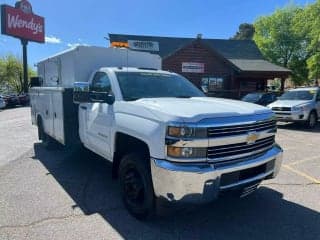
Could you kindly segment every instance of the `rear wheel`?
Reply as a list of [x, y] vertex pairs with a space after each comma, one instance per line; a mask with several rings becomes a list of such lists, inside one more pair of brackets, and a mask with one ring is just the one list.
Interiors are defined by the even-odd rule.
[[313, 129], [311, 128], [315, 128], [317, 123], [318, 117], [315, 111], [312, 111], [309, 116], [308, 121], [307, 119], [306, 125], [307, 127]]
[[130, 213], [136, 218], [142, 220], [146, 219], [150, 217], [154, 214], [155, 208], [154, 194], [150, 170], [150, 166], [148, 158], [146, 154], [136, 153], [131, 153], [123, 157], [120, 163], [119, 170], [119, 176], [121, 192], [122, 197], [124, 204]]
[[45, 133], [42, 120], [41, 117], [38, 121], [38, 136], [39, 140], [42, 140], [42, 143], [45, 147], [46, 148], [50, 150], [55, 148], [56, 146], [56, 142], [46, 133]]

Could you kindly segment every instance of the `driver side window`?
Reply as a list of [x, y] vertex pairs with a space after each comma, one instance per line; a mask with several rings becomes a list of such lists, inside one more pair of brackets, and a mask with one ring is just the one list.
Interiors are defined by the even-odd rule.
[[110, 80], [107, 74], [103, 72], [97, 72], [94, 77], [92, 82], [91, 91], [98, 92], [108, 92], [108, 94], [111, 90], [111, 85]]
[[320, 101], [320, 92], [319, 90], [317, 96], [316, 100], [319, 101]]

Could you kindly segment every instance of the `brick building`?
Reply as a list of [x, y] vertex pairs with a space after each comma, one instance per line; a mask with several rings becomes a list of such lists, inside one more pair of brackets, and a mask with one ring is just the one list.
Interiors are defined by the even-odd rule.
[[166, 37], [146, 36], [115, 34], [109, 34], [110, 45], [117, 47], [127, 47], [139, 51], [146, 51], [160, 55], [162, 59], [162, 69], [172, 71], [178, 73], [184, 76], [200, 88], [207, 91], [209, 96], [219, 96], [233, 98], [238, 98], [249, 92], [266, 90], [268, 79], [281, 78], [283, 88], [285, 79], [289, 77], [291, 71], [287, 69], [271, 63], [265, 60], [253, 40], [232, 40], [210, 39], [202, 39], [200, 35], [196, 38], [182, 38]]

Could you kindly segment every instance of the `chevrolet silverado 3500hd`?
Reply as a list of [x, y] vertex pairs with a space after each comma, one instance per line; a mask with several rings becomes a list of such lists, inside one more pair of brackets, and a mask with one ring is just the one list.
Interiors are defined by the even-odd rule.
[[[274, 115], [270, 109], [249, 103], [232, 100], [207, 97], [191, 83], [180, 75], [165, 71], [134, 67], [111, 67], [107, 66], [96, 69], [87, 81], [74, 82], [74, 88], [63, 87], [63, 74], [59, 73], [60, 87], [32, 87], [31, 92], [32, 121], [39, 127], [39, 136], [46, 144], [54, 139], [66, 145], [81, 142], [85, 147], [113, 163], [113, 175], [119, 178], [121, 192], [125, 206], [132, 215], [141, 219], [152, 215], [158, 202], [181, 203], [203, 203], [212, 201], [224, 192], [235, 191], [244, 196], [254, 191], [262, 180], [273, 178], [278, 174], [282, 160], [282, 149], [275, 143], [276, 125]], [[63, 69], [63, 59], [56, 62], [62, 63], [59, 68]], [[153, 57], [139, 55], [138, 57]], [[148, 65], [152, 62], [149, 58]], [[67, 77], [71, 77], [69, 72]]]

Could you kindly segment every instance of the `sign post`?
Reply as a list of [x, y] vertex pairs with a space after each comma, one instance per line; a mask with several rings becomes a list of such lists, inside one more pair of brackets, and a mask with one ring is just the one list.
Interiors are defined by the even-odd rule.
[[28, 92], [28, 75], [27, 52], [27, 45], [29, 41], [41, 43], [45, 43], [44, 18], [37, 15], [33, 14], [31, 4], [26, 0], [21, 0], [15, 3], [15, 8], [7, 5], [1, 5], [1, 17], [2, 21], [1, 28], [1, 33], [7, 35], [15, 37], [20, 39], [21, 41], [23, 52], [23, 88], [24, 92]]
[[23, 50], [23, 90], [26, 94], [28, 91], [28, 71], [27, 54], [27, 47], [28, 41], [23, 39], [21, 39], [21, 42]]

